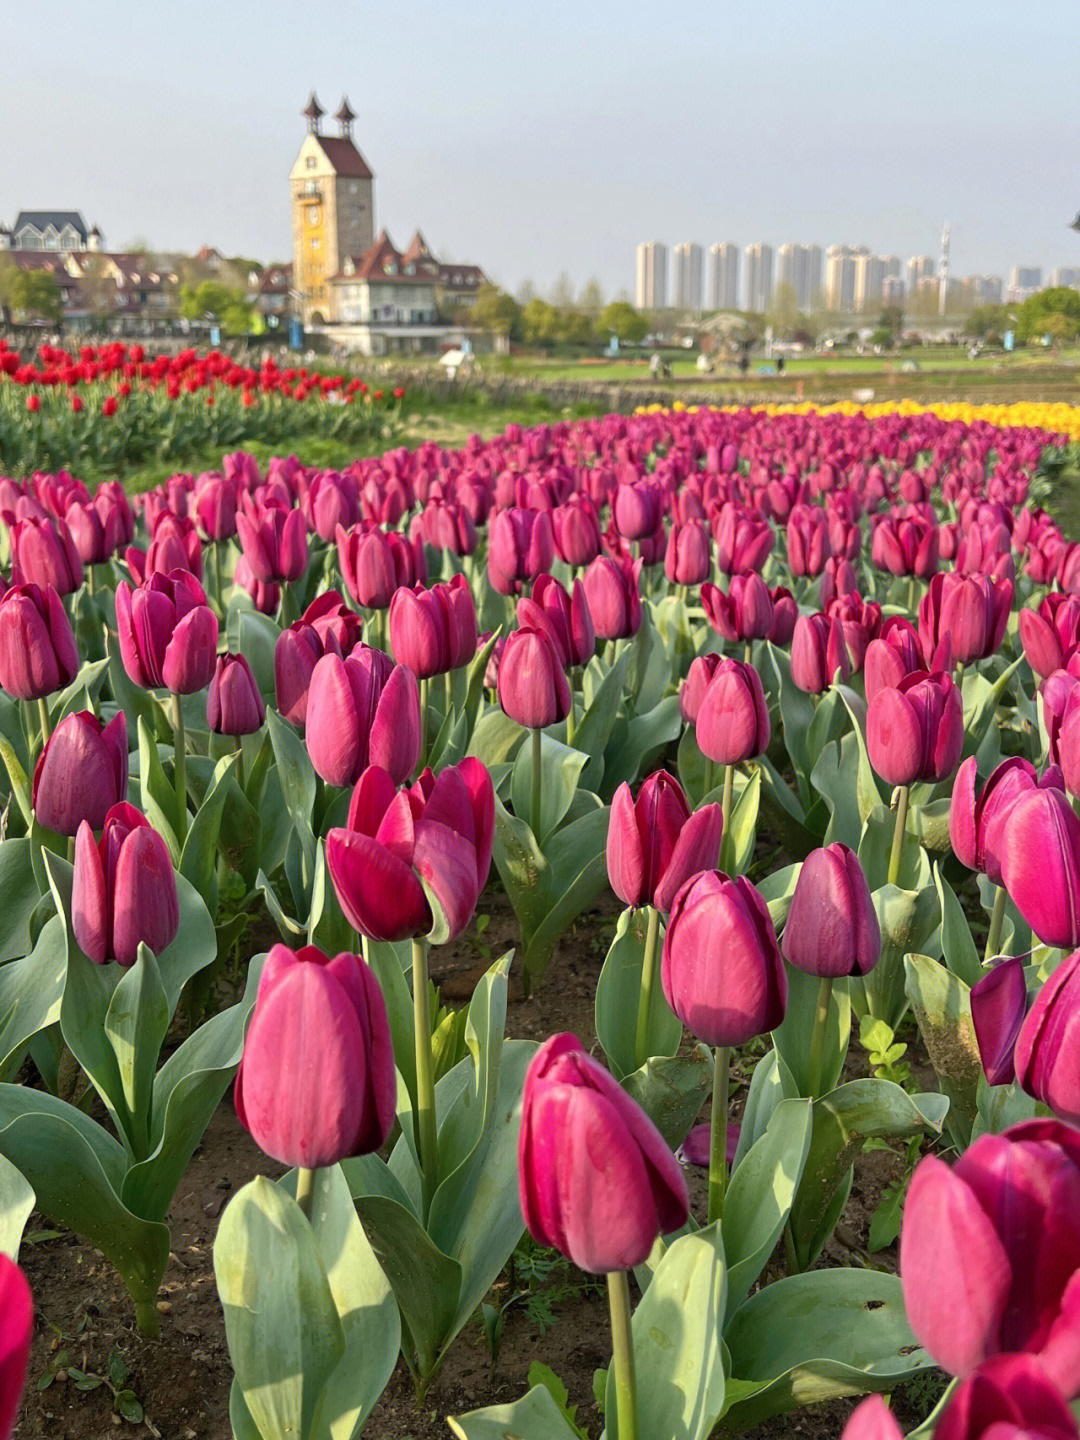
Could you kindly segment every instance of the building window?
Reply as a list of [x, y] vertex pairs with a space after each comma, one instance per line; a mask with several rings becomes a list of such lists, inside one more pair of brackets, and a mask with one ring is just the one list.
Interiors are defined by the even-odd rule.
[[309, 243], [309, 247], [312, 251], [321, 249], [321, 238], [316, 236], [317, 237], [311, 237]]
[[312, 155], [306, 156], [305, 164], [307, 169], [312, 170], [316, 167], [316, 157]]
[[348, 189], [350, 194], [355, 195], [359, 193], [359, 182], [354, 180], [349, 182]]
[[307, 209], [307, 218], [308, 224], [313, 226], [319, 223], [320, 214], [318, 206], [309, 206]]

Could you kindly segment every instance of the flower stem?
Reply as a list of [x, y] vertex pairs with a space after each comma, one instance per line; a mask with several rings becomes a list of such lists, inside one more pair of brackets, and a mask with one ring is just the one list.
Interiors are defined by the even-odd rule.
[[532, 744], [531, 803], [530, 824], [539, 845], [541, 829], [542, 781], [542, 732], [539, 728], [531, 730]]
[[429, 681], [427, 677], [419, 681], [421, 718], [421, 745], [420, 766], [421, 772], [427, 764], [428, 744], [427, 738], [428, 732], [428, 711]]
[[214, 541], [211, 546], [216, 597], [218, 609], [222, 616], [224, 615], [221, 551], [221, 541]]
[[412, 942], [412, 968], [415, 1063], [417, 1091], [417, 1126], [423, 1182], [425, 1216], [438, 1184], [437, 1132], [431, 1047], [431, 1030], [428, 985], [428, 945], [424, 938], [414, 938]]
[[723, 834], [728, 835], [732, 808], [734, 781], [734, 765], [728, 763], [724, 768], [724, 783], [722, 803], [723, 827]]
[[311, 1216], [315, 1174], [315, 1170], [298, 1166], [295, 1199], [306, 1218], [310, 1221]]
[[245, 782], [244, 775], [244, 762], [243, 739], [242, 734], [235, 737], [236, 745], [237, 760], [236, 771], [236, 780], [242, 792], [244, 791]]
[[635, 1061], [640, 1067], [649, 1057], [647, 1051], [649, 1022], [655, 985], [655, 965], [660, 919], [659, 911], [653, 906], [648, 906], [648, 921], [638, 1005], [635, 1046]]
[[187, 827], [186, 754], [184, 721], [180, 695], [175, 693], [172, 697], [172, 706], [174, 737], [174, 775], [177, 815], [177, 839], [182, 848], [186, 837]]
[[613, 1367], [616, 1395], [617, 1431], [619, 1440], [639, 1440], [635, 1367], [628, 1279], [625, 1271], [614, 1271], [607, 1274], [608, 1295], [613, 1347]]
[[47, 700], [42, 697], [38, 699], [38, 710], [41, 727], [41, 748], [44, 749], [51, 735], [52, 730]]
[[710, 1155], [708, 1190], [708, 1223], [712, 1224], [721, 1218], [727, 1179], [727, 1152], [729, 1057], [728, 1047], [718, 1046], [715, 1051], [713, 1084], [711, 1108]]
[[888, 884], [898, 884], [900, 869], [903, 839], [905, 831], [909, 800], [909, 786], [900, 787], [888, 873]]
[[453, 678], [452, 671], [448, 670], [444, 673], [445, 719], [450, 716], [453, 706]]
[[823, 976], [820, 980], [812, 1032], [809, 1061], [809, 1087], [811, 1098], [817, 1098], [821, 1087], [822, 1075], [823, 1046], [834, 981], [833, 977]]
[[997, 952], [1003, 927], [1007, 897], [1006, 889], [1002, 886], [996, 888], [985, 952], [985, 958], [988, 962]]
[[571, 702], [569, 711], [566, 718], [566, 730], [567, 738], [566, 742], [568, 746], [572, 747], [576, 728], [575, 703], [575, 698], [573, 689], [571, 689]]

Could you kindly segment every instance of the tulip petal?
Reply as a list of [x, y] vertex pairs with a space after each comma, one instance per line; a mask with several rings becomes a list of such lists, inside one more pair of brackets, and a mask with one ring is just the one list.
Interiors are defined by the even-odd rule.
[[374, 940], [396, 941], [428, 933], [432, 923], [431, 910], [419, 880], [409, 867], [372, 838], [341, 829], [331, 829], [326, 840], [327, 866], [344, 913], [354, 927]]

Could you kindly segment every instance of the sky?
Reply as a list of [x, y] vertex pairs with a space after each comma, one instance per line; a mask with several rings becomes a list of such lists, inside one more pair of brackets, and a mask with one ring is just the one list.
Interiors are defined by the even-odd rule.
[[265, 260], [291, 258], [288, 173], [306, 131], [301, 112], [313, 87], [330, 117], [346, 92], [355, 113], [354, 137], [376, 176], [376, 221], [402, 247], [418, 225], [441, 259], [476, 262], [511, 292], [528, 280], [543, 294], [564, 271], [578, 288], [595, 276], [608, 296], [632, 290], [638, 241], [864, 244], [881, 253], [937, 255], [943, 222], [952, 224], [952, 274], [1007, 273], [1015, 264], [1080, 265], [1080, 235], [1066, 228], [1080, 207], [1077, 0], [860, 0], [555, 0], [527, 8], [517, 0], [317, 5], [247, 0], [167, 4], [36, 0], [31, 10], [0, 0], [11, 13], [0, 55], [0, 219], [10, 225], [21, 208], [78, 209], [114, 249], [137, 239], [159, 249], [191, 251], [204, 244]]

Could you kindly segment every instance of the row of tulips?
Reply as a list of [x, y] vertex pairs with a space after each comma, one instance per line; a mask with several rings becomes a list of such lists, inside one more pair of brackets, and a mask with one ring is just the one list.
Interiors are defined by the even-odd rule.
[[[918, 1137], [973, 1157], [987, 1141], [1051, 1143], [1074, 1119], [1069, 1012], [1080, 900], [1070, 543], [1028, 496], [1038, 465], [1062, 435], [919, 415], [817, 417], [741, 411], [614, 417], [473, 441], [462, 451], [395, 451], [336, 473], [230, 454], [216, 474], [176, 477], [132, 507], [117, 486], [90, 492], [67, 473], [0, 481], [12, 581], [0, 601], [0, 749], [11, 790], [0, 860], [11, 915], [0, 937], [0, 1153], [45, 1212], [89, 1237], [119, 1268], [147, 1331], [168, 1251], [167, 1206], [233, 1072], [240, 1119], [291, 1176], [244, 1187], [224, 1213], [215, 1256], [234, 1366], [233, 1425], [238, 1436], [357, 1434], [402, 1352], [422, 1394], [519, 1239], [523, 1228], [609, 1281], [614, 1351], [605, 1404], [609, 1435], [707, 1434], [719, 1418], [736, 1430], [815, 1395], [883, 1390], [936, 1362], [967, 1382], [1004, 1352], [1028, 1354], [1067, 1400], [1074, 1378], [1039, 1358], [1070, 1319], [1068, 1254], [1048, 1246], [1036, 1302], [971, 1300], [980, 1345], [950, 1350], [894, 1277], [862, 1269], [814, 1270], [852, 1188], [852, 1140]], [[537, 984], [567, 928], [610, 888], [626, 906], [596, 989], [596, 1034], [606, 1067], [570, 1037], [504, 1041], [509, 955], [485, 975], [452, 1041], [428, 981], [429, 951], [466, 933], [492, 872], [520, 921], [520, 978]], [[911, 1008], [940, 1084], [923, 1094], [885, 1077], [843, 1080], [851, 1032], [892, 1036]], [[285, 942], [253, 960], [236, 1003], [201, 1020], [236, 903], [267, 909]], [[460, 1434], [563, 1435], [566, 1424], [536, 1390], [515, 1406], [454, 1421]], [[674, 1154], [708, 1164], [706, 1213], [692, 1218]], [[987, 926], [982, 958], [956, 892], [977, 869]], [[159, 1068], [161, 1046], [183, 993], [189, 1035]], [[796, 863], [777, 868], [757, 836], [763, 817]], [[735, 1130], [728, 1098], [748, 1078], [750, 1042], [762, 1044]], [[754, 1289], [781, 1236], [787, 1277]], [[88, 1082], [105, 1104], [107, 1127], [73, 1103]], [[839, 1316], [828, 1342], [812, 1321], [822, 1303]], [[43, 1088], [10, 1081], [30, 1056]], [[631, 1318], [628, 1270], [643, 1294]]]

